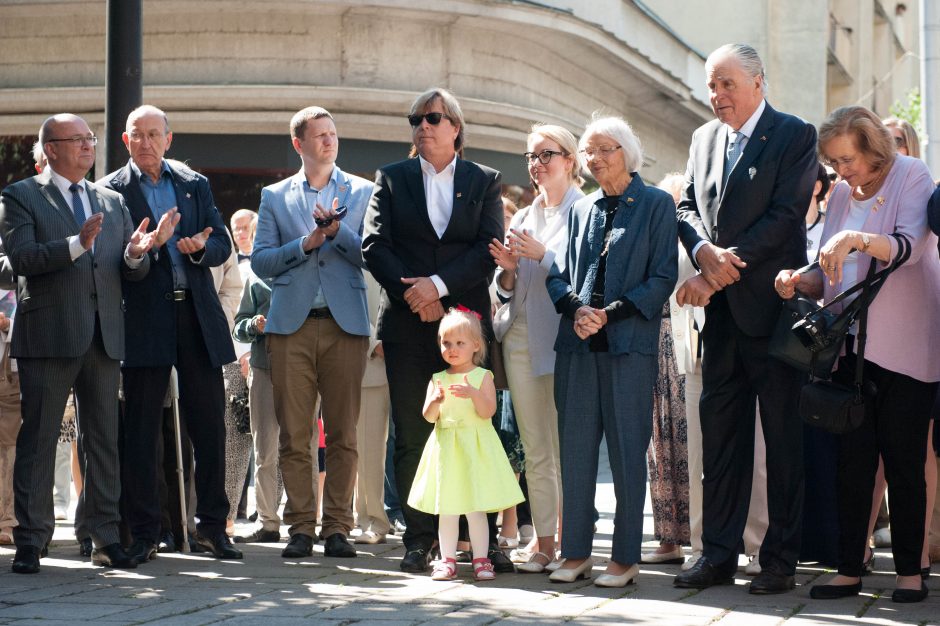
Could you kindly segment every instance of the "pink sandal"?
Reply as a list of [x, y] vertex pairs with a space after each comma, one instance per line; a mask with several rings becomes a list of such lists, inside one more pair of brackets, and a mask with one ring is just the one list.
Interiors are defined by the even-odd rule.
[[489, 581], [495, 579], [495, 574], [493, 565], [489, 558], [472, 559], [473, 573], [474, 579], [478, 581]]
[[457, 572], [456, 560], [452, 558], [444, 558], [436, 563], [432, 572], [431, 579], [438, 581], [451, 581], [457, 579]]

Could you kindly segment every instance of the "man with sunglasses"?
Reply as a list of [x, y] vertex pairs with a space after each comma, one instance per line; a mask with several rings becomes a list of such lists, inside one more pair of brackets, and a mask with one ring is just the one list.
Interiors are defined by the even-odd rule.
[[297, 112], [290, 122], [291, 142], [303, 165], [298, 173], [262, 190], [257, 229], [251, 260], [252, 271], [272, 285], [270, 309], [262, 326], [254, 329], [266, 337], [276, 418], [280, 429], [279, 458], [287, 500], [283, 521], [289, 525], [290, 541], [281, 553], [284, 558], [309, 557], [317, 540], [317, 450], [310, 443], [318, 438], [315, 413], [318, 394], [322, 403], [322, 416], [326, 437], [323, 517], [320, 535], [325, 541], [325, 557], [356, 557], [356, 550], [346, 541], [353, 524], [352, 507], [358, 457], [356, 432], [370, 331], [361, 249], [362, 221], [372, 189], [370, 181], [345, 173], [336, 164], [339, 143], [333, 117], [326, 109], [313, 106]]
[[[487, 246], [492, 239], [502, 240], [504, 234], [499, 172], [462, 159], [465, 123], [457, 98], [444, 89], [430, 89], [414, 100], [408, 120], [412, 128], [413, 146], [410, 159], [380, 168], [366, 219], [362, 250], [368, 267], [383, 288], [377, 334], [384, 347], [396, 437], [394, 461], [396, 479], [407, 529], [402, 539], [407, 551], [399, 566], [406, 572], [426, 572], [437, 536], [434, 516], [420, 512], [405, 504], [424, 445], [434, 427], [422, 418], [422, 407], [430, 375], [447, 367], [437, 346], [438, 323], [447, 308], [462, 305], [481, 314], [485, 336], [492, 336], [488, 284], [495, 267]], [[496, 547], [489, 552], [498, 571], [513, 567]], [[496, 537], [491, 520], [491, 546]]]
[[149, 249], [168, 229], [165, 219], [149, 234], [145, 222], [135, 231], [121, 196], [84, 179], [94, 164], [96, 139], [83, 119], [68, 113], [47, 118], [39, 131], [39, 142], [49, 162], [39, 175], [6, 187], [0, 197], [0, 234], [14, 274], [18, 277], [16, 322], [13, 329], [11, 356], [17, 359], [23, 421], [18, 437], [14, 473], [15, 512], [19, 524], [13, 532], [17, 548], [12, 567], [17, 574], [37, 573], [54, 529], [52, 493], [56, 444], [69, 390], [75, 388], [81, 436], [80, 452], [87, 479], [79, 501], [83, 528], [94, 542], [93, 564], [131, 569], [137, 565], [120, 546], [118, 501], [121, 491], [117, 438], [118, 424], [117, 399], [120, 360], [125, 357], [121, 278], [138, 282], [150, 271]]

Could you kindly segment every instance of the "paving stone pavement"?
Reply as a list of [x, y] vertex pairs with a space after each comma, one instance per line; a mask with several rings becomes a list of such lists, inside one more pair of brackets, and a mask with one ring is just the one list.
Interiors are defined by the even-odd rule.
[[[740, 570], [734, 584], [702, 591], [679, 590], [671, 585], [678, 566], [642, 566], [637, 584], [623, 589], [601, 589], [586, 581], [569, 584], [552, 584], [542, 575], [505, 574], [488, 583], [473, 583], [468, 565], [461, 565], [459, 582], [434, 582], [424, 575], [403, 574], [397, 567], [403, 551], [399, 538], [391, 537], [386, 545], [358, 546], [358, 559], [326, 559], [319, 544], [312, 558], [286, 561], [279, 556], [283, 543], [244, 545], [245, 561], [219, 561], [203, 555], [167, 554], [133, 571], [98, 569], [80, 557], [68, 524], [59, 522], [49, 557], [42, 560], [42, 573], [30, 576], [12, 574], [8, 564], [14, 551], [0, 546], [0, 624], [68, 624], [91, 621], [105, 624], [241, 625], [287, 626], [316, 623], [341, 625], [367, 623], [388, 626], [442, 623], [472, 626], [570, 622], [592, 626], [608, 624], [666, 624], [670, 626], [786, 626], [870, 624], [940, 624], [940, 575], [931, 576], [929, 600], [915, 605], [896, 605], [889, 600], [894, 581], [890, 551], [877, 551], [878, 573], [865, 579], [862, 596], [835, 601], [810, 600], [808, 587], [825, 572], [815, 567], [800, 567], [795, 591], [784, 595], [758, 597], [747, 594], [748, 577]], [[595, 500], [601, 517], [595, 542], [595, 575], [600, 574], [609, 555], [614, 503], [613, 489], [604, 457]], [[654, 548], [650, 503], [646, 503], [646, 547]]]

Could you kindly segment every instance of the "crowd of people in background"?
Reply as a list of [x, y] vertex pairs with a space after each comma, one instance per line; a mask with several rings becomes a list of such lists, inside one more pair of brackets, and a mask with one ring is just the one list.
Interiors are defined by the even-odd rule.
[[[533, 199], [520, 209], [502, 195], [500, 172], [463, 158], [467, 128], [457, 97], [441, 87], [419, 94], [407, 114], [413, 145], [408, 159], [379, 168], [374, 183], [339, 169], [339, 133], [330, 111], [311, 105], [291, 117], [288, 136], [303, 165], [295, 175], [262, 189], [259, 209], [238, 209], [227, 229], [205, 177], [167, 155], [173, 138], [168, 115], [150, 104], [131, 111], [122, 138], [130, 156], [127, 165], [91, 183], [97, 139], [81, 117], [60, 113], [43, 122], [35, 151], [37, 175], [4, 188], [0, 202], [0, 338], [0, 544], [16, 544], [13, 572], [38, 573], [55, 525], [68, 507], [68, 465], [79, 496], [74, 528], [81, 554], [104, 567], [133, 568], [183, 548], [225, 559], [244, 558], [235, 544], [281, 542], [281, 524], [288, 527], [283, 559], [307, 558], [322, 539], [326, 558], [355, 558], [357, 544], [384, 543], [396, 531], [402, 535], [400, 570], [452, 581], [467, 561], [477, 582], [518, 570], [562, 584], [593, 577], [597, 587], [622, 587], [637, 581], [641, 563], [678, 565], [674, 586], [701, 590], [734, 579], [743, 547], [751, 595], [789, 592], [798, 562], [813, 561], [838, 570], [834, 578], [809, 590], [819, 600], [857, 595], [874, 565], [874, 547], [891, 547], [896, 574], [895, 603], [926, 599], [931, 562], [940, 559], [937, 483], [940, 286], [940, 199], [911, 124], [854, 106], [837, 109], [818, 127], [770, 106], [762, 61], [751, 46], [729, 43], [707, 57], [705, 79], [715, 117], [692, 134], [688, 167], [652, 185], [641, 178], [642, 140], [621, 117], [595, 115], [579, 137], [559, 125], [536, 123], [524, 148]], [[888, 265], [894, 269], [867, 311], [867, 337], [851, 330], [831, 377], [851, 383], [861, 365], [872, 399], [860, 427], [838, 436], [803, 423], [796, 405], [808, 376], [770, 355], [769, 342], [784, 301], [799, 295], [824, 303]], [[610, 560], [594, 578], [595, 498], [601, 441], [605, 439], [616, 498]], [[244, 536], [234, 532], [252, 480], [257, 528]], [[658, 548], [641, 552], [648, 482]]]

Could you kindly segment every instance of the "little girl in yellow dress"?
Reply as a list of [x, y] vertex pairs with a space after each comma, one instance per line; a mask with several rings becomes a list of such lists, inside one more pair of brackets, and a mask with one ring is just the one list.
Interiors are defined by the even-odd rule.
[[428, 388], [423, 414], [435, 427], [424, 449], [408, 499], [408, 505], [420, 511], [439, 515], [439, 540], [441, 556], [432, 573], [433, 580], [454, 580], [456, 576], [456, 553], [459, 515], [467, 517], [473, 555], [472, 563], [476, 580], [492, 580], [495, 576], [492, 563], [487, 557], [489, 534], [486, 513], [505, 509], [522, 501], [523, 496], [491, 420], [496, 410], [496, 394], [492, 373], [480, 366], [486, 356], [479, 316], [469, 311], [451, 309], [440, 322], [438, 338], [443, 358], [450, 366], [447, 370], [434, 374]]

